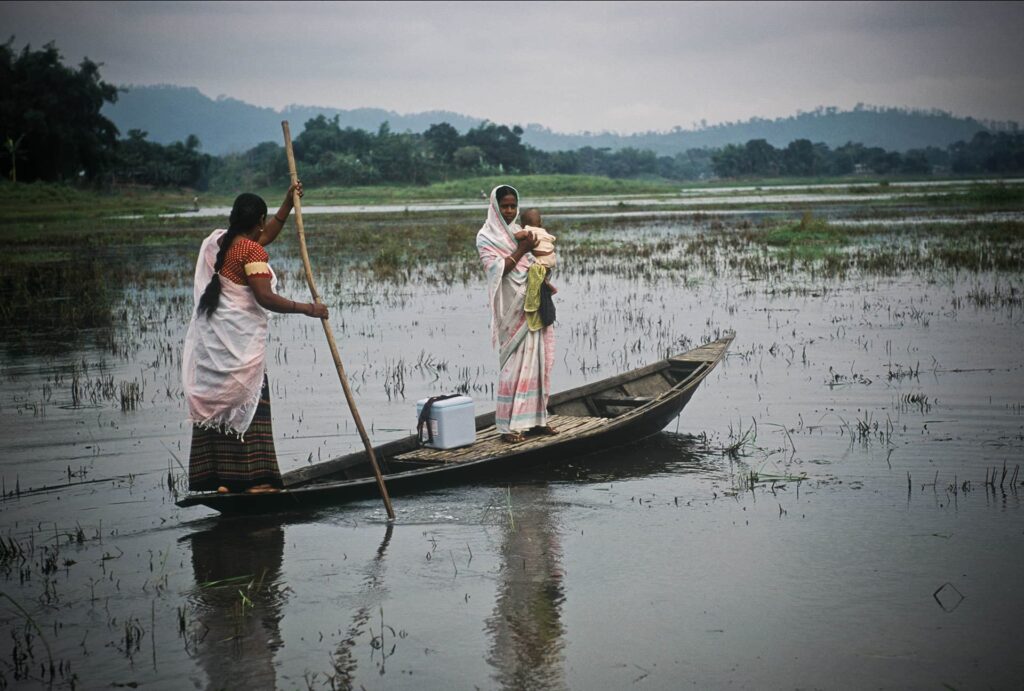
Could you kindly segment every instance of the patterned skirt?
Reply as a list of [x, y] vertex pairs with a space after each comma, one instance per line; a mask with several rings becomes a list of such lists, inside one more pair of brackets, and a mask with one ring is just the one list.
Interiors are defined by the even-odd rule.
[[531, 428], [548, 425], [547, 405], [549, 401], [551, 376], [555, 353], [554, 324], [535, 331], [528, 331], [518, 348], [508, 358], [500, 370], [496, 402], [495, 424], [498, 432], [504, 434], [516, 431], [527, 431]]
[[268, 484], [275, 487], [283, 487], [277, 462], [271, 420], [271, 412], [268, 380], [265, 375], [259, 403], [252, 422], [245, 434], [244, 442], [235, 437], [193, 425], [189, 464], [189, 491], [214, 491], [222, 485], [233, 492], [243, 491], [255, 485]]

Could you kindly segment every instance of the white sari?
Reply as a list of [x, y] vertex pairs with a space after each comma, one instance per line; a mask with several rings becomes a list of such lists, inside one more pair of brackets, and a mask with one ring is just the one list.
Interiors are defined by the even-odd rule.
[[[193, 313], [185, 339], [182, 368], [183, 385], [189, 411], [189, 420], [198, 426], [243, 438], [253, 419], [259, 402], [265, 373], [265, 354], [269, 330], [267, 313], [256, 301], [252, 289], [221, 277], [221, 293], [217, 309], [209, 316]], [[196, 306], [213, 275], [219, 246], [217, 241], [227, 232], [219, 228], [203, 241], [196, 267], [194, 283], [194, 297]], [[271, 268], [271, 289], [276, 285], [276, 276]]]
[[535, 331], [529, 331], [524, 310], [529, 267], [536, 261], [532, 254], [526, 253], [511, 271], [504, 273], [505, 259], [515, 251], [518, 244], [513, 234], [519, 230], [518, 216], [508, 225], [501, 216], [496, 197], [497, 187], [491, 192], [487, 220], [477, 235], [476, 245], [485, 269], [491, 315], [492, 344], [499, 349], [499, 377], [496, 407], [496, 426], [499, 433], [529, 430], [534, 427], [547, 425], [547, 405], [550, 392], [550, 375], [554, 358], [554, 332], [551, 326]]

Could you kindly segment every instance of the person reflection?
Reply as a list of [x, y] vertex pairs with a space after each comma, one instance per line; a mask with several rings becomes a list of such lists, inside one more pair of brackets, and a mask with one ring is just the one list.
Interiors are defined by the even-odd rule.
[[[355, 613], [343, 639], [332, 657], [333, 675], [330, 680], [332, 687], [354, 689], [358, 664], [355, 651], [358, 641], [367, 630], [371, 616], [379, 608], [384, 596], [385, 554], [393, 533], [393, 523], [388, 522], [384, 537], [374, 557], [367, 566], [358, 596], [362, 603]], [[383, 675], [386, 657], [386, 653], [383, 649], [378, 668]]]
[[284, 547], [284, 533], [280, 525], [255, 525], [241, 522], [221, 521], [211, 529], [190, 535], [195, 583], [194, 599], [196, 614], [202, 626], [196, 647], [200, 664], [208, 676], [207, 689], [275, 688], [274, 653], [282, 644], [279, 628], [286, 590], [280, 582]]
[[561, 606], [564, 600], [560, 549], [548, 487], [522, 486], [510, 488], [511, 505], [514, 509], [513, 517], [505, 527], [501, 552], [502, 561], [496, 606], [485, 627], [492, 638], [488, 661], [495, 669], [493, 678], [505, 689], [566, 689], [563, 671], [564, 628], [561, 618]]

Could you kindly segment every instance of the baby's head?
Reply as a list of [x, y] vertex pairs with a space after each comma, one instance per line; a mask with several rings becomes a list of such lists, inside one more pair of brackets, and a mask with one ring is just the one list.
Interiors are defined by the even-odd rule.
[[541, 219], [541, 214], [537, 208], [530, 208], [520, 211], [520, 217], [523, 226], [528, 226], [541, 227], [542, 222]]

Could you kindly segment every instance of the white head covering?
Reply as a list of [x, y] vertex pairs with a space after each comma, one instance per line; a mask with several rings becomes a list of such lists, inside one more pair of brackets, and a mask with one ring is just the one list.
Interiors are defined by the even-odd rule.
[[532, 254], [526, 253], [508, 274], [504, 273], [506, 258], [513, 254], [518, 244], [513, 234], [520, 230], [518, 213], [511, 223], [506, 223], [500, 212], [497, 190], [505, 186], [512, 189], [518, 201], [519, 195], [515, 189], [505, 185], [499, 185], [491, 191], [487, 219], [477, 235], [476, 245], [486, 273], [489, 299], [492, 311], [491, 320], [492, 342], [495, 346], [499, 345], [501, 331], [503, 326], [507, 327], [516, 317], [521, 318], [522, 314], [516, 314], [513, 304], [504, 304], [510, 301], [502, 299], [501, 283], [503, 279], [509, 282], [517, 294], [521, 292], [525, 297], [525, 286], [529, 267], [535, 260]]

